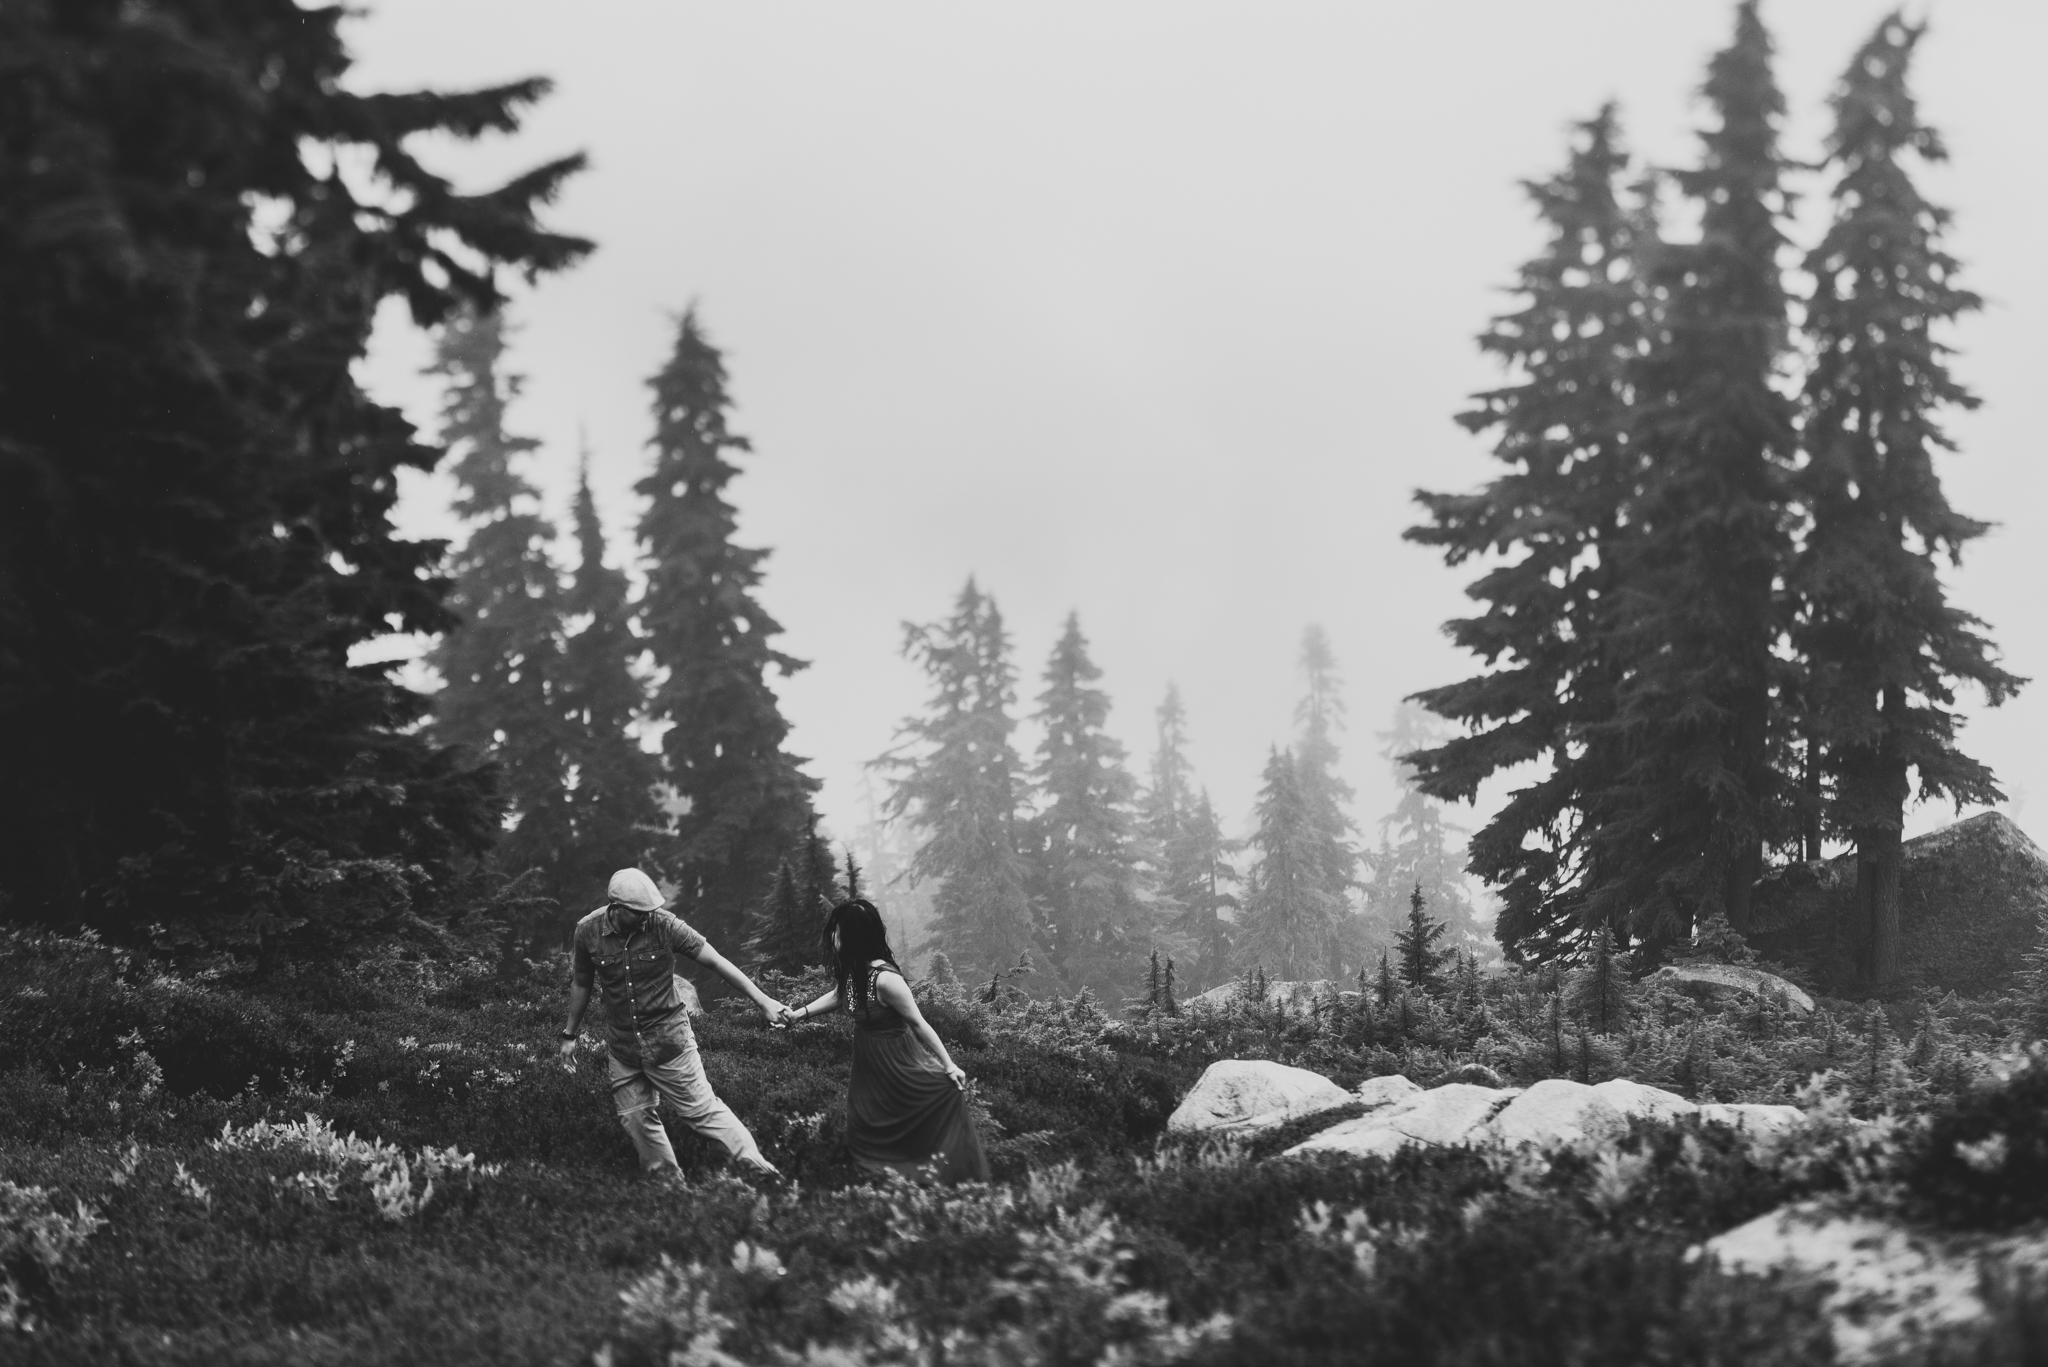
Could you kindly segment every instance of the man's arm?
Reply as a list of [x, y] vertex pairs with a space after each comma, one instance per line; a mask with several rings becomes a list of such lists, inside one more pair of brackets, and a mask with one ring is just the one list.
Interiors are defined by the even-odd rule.
[[703, 944], [694, 957], [699, 964], [716, 972], [750, 998], [771, 1022], [777, 1021], [783, 1005], [767, 996], [746, 973], [728, 960], [707, 942]]
[[569, 999], [568, 1010], [564, 1028], [564, 1034], [574, 1035], [580, 1032], [581, 1023], [592, 995], [592, 984], [588, 981], [572, 982]]
[[572, 983], [564, 1029], [565, 1038], [560, 1043], [559, 1053], [566, 1058], [573, 1052], [576, 1042], [574, 1038], [580, 1031], [581, 1023], [591, 998], [594, 966], [588, 947], [580, 933], [575, 938], [572, 954]]

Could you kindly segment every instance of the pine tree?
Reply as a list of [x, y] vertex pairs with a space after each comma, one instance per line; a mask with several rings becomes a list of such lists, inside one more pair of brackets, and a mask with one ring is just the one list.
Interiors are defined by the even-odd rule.
[[1195, 778], [1186, 754], [1187, 739], [1185, 710], [1177, 686], [1169, 682], [1165, 696], [1155, 713], [1157, 741], [1150, 768], [1149, 781], [1139, 801], [1138, 827], [1163, 898], [1171, 899], [1170, 851], [1180, 839], [1195, 802]]
[[652, 719], [668, 725], [663, 737], [666, 779], [683, 803], [668, 871], [679, 885], [685, 915], [714, 942], [733, 937], [773, 881], [777, 862], [805, 837], [817, 784], [783, 748], [788, 732], [769, 674], [792, 675], [805, 665], [771, 644], [781, 630], [755, 597], [767, 552], [735, 545], [736, 515], [724, 492], [739, 472], [730, 455], [752, 449], [729, 429], [725, 365], [691, 310], [680, 318], [673, 353], [653, 380], [655, 468], [636, 488], [650, 500], [638, 530], [650, 564], [638, 615], [656, 665], [666, 672], [649, 705]]
[[[535, 214], [580, 163], [564, 158], [481, 194], [463, 194], [421, 162], [415, 140], [515, 132], [540, 80], [469, 92], [356, 93], [345, 80], [344, 11], [273, 0], [163, 0], [151, 5], [9, 5], [0, 14], [8, 71], [0, 212], [0, 484], [0, 883], [8, 916], [133, 929], [158, 920], [219, 945], [277, 950], [293, 935], [335, 940], [401, 923], [431, 905], [415, 895], [450, 886], [497, 835], [487, 778], [417, 728], [427, 706], [384, 663], [351, 663], [351, 652], [389, 633], [449, 630], [437, 544], [400, 540], [390, 521], [401, 468], [430, 469], [438, 458], [395, 410], [372, 403], [352, 374], [383, 300], [404, 297], [419, 326], [438, 325], [459, 302], [495, 308], [501, 266], [539, 275], [574, 262], [590, 244], [541, 230]], [[348, 177], [319, 169], [347, 144]]]
[[1161, 914], [1169, 918], [1172, 931], [1192, 947], [1194, 980], [1198, 991], [1227, 980], [1232, 956], [1228, 923], [1221, 914], [1225, 908], [1235, 910], [1241, 903], [1223, 888], [1235, 885], [1239, 877], [1232, 860], [1243, 844], [1225, 836], [1206, 789], [1199, 789], [1186, 754], [1186, 720], [1178, 689], [1171, 684], [1156, 714], [1157, 740], [1148, 784], [1140, 803], [1139, 830]]
[[1456, 939], [1480, 939], [1481, 922], [1464, 877], [1465, 848], [1458, 829], [1445, 821], [1440, 803], [1421, 788], [1411, 756], [1445, 740], [1443, 724], [1415, 702], [1405, 701], [1397, 707], [1390, 730], [1380, 733], [1382, 757], [1388, 760], [1402, 794], [1393, 811], [1380, 822], [1380, 846], [1366, 860], [1374, 876], [1365, 896], [1369, 933], [1382, 941], [1392, 936], [1404, 916], [1408, 890], [1419, 883], [1431, 904], [1441, 910]]
[[661, 761], [641, 746], [634, 728], [645, 702], [645, 688], [633, 668], [645, 645], [633, 634], [626, 574], [605, 563], [606, 543], [589, 483], [587, 452], [580, 471], [572, 513], [580, 560], [561, 603], [565, 636], [555, 697], [567, 717], [562, 750], [573, 779], [566, 796], [570, 835], [560, 854], [544, 867], [546, 889], [574, 915], [596, 904], [612, 871], [662, 861], [667, 819], [656, 798]]
[[906, 626], [904, 653], [923, 668], [933, 691], [926, 712], [901, 724], [899, 745], [877, 763], [893, 775], [885, 815], [909, 818], [926, 836], [906, 870], [912, 883], [935, 881], [933, 941], [954, 960], [978, 973], [1002, 970], [1025, 959], [1037, 945], [1037, 915], [1027, 891], [1028, 870], [1018, 847], [1019, 760], [1012, 743], [1015, 676], [1009, 661], [1009, 643], [998, 606], [969, 580], [958, 599], [954, 614], [942, 623]]
[[1304, 793], [1298, 767], [1291, 752], [1275, 749], [1270, 755], [1256, 809], [1257, 828], [1251, 842], [1259, 857], [1250, 874], [1239, 941], [1239, 956], [1291, 981], [1314, 977], [1329, 964], [1344, 904], [1329, 891], [1328, 831], [1317, 825]]
[[1898, 976], [1900, 846], [1910, 770], [1918, 775], [1920, 796], [1986, 804], [2002, 800], [1990, 770], [1955, 747], [1954, 683], [1975, 682], [1995, 706], [2023, 682], [1998, 666], [1980, 621], [1946, 603], [1937, 557], [1954, 561], [1988, 526], [1952, 510], [1943, 494], [1932, 456], [1951, 445], [1937, 421], [1942, 407], [1972, 408], [1977, 402], [1948, 372], [1947, 349], [1933, 334], [1981, 302], [1956, 285], [1957, 264], [1942, 247], [1949, 216], [1919, 195], [1907, 162], [1934, 165], [1946, 159], [1942, 141], [1920, 118], [1906, 78], [1922, 28], [1887, 17], [1852, 60], [1833, 99], [1834, 223], [1805, 263], [1816, 284], [1806, 320], [1814, 360], [1805, 388], [1807, 462], [1797, 484], [1813, 520], [1792, 580], [1802, 615], [1798, 633], [1829, 793], [1825, 826], [1854, 840], [1857, 856], [1855, 951], [1862, 980], [1887, 985]]
[[[1517, 381], [1482, 395], [1460, 422], [1475, 433], [1497, 432], [1494, 454], [1509, 470], [1474, 494], [1417, 494], [1430, 519], [1405, 535], [1440, 550], [1449, 566], [1499, 558], [1467, 590], [1484, 609], [1446, 627], [1455, 642], [1484, 661], [1486, 673], [1414, 696], [1432, 712], [1469, 728], [1459, 739], [1421, 735], [1394, 759], [1411, 764], [1417, 799], [1471, 801], [1487, 778], [1536, 761], [1538, 777], [1513, 792], [1470, 842], [1469, 867], [1503, 897], [1494, 936], [1517, 962], [1560, 955], [1578, 930], [1591, 854], [1589, 810], [1620, 768], [1617, 743], [1588, 736], [1587, 726], [1612, 716], [1619, 666], [1611, 641], [1618, 578], [1613, 555], [1625, 505], [1640, 479], [1641, 460], [1629, 435], [1634, 412], [1631, 373], [1654, 319], [1655, 298], [1645, 279], [1657, 243], [1651, 196], [1631, 208], [1622, 192], [1629, 167], [1612, 105], [1577, 127], [1566, 167], [1553, 178], [1525, 186], [1549, 235], [1546, 250], [1522, 268], [1517, 286], [1523, 306], [1495, 320], [1479, 342]], [[1425, 873], [1402, 860], [1375, 878], [1392, 895], [1382, 912], [1397, 917], [1400, 891]], [[1422, 839], [1426, 828], [1403, 810], [1395, 818]]]
[[1626, 1018], [1628, 1004], [1623, 967], [1616, 960], [1613, 931], [1610, 926], [1602, 925], [1595, 930], [1588, 947], [1585, 965], [1578, 974], [1573, 993], [1573, 1007], [1575, 1012], [1601, 1034], [1611, 1034]]
[[799, 972], [817, 962], [821, 956], [817, 923], [812, 922], [788, 859], [779, 861], [770, 892], [748, 920], [745, 954], [754, 971]]
[[1033, 777], [1040, 808], [1032, 823], [1035, 879], [1050, 932], [1052, 968], [1063, 983], [1093, 987], [1099, 995], [1120, 991], [1135, 973], [1150, 936], [1150, 919], [1141, 900], [1134, 845], [1136, 784], [1125, 768], [1123, 747], [1105, 731], [1110, 703], [1096, 683], [1101, 673], [1089, 658], [1077, 615], [1070, 615], [1049, 659], [1036, 718], [1044, 735]]
[[1440, 992], [1444, 985], [1443, 964], [1457, 953], [1455, 949], [1439, 949], [1436, 943], [1448, 933], [1449, 926], [1427, 915], [1427, 903], [1421, 887], [1417, 883], [1411, 895], [1407, 926], [1396, 937], [1400, 979], [1410, 989], [1432, 994]]
[[1717, 907], [1744, 934], [1766, 842], [1780, 836], [1786, 793], [1772, 762], [1774, 690], [1781, 681], [1774, 655], [1786, 622], [1775, 583], [1791, 558], [1787, 478], [1795, 440], [1790, 405], [1772, 383], [1787, 350], [1787, 301], [1777, 260], [1788, 206], [1776, 128], [1784, 105], [1771, 74], [1771, 45], [1752, 0], [1743, 0], [1733, 43], [1712, 60], [1704, 93], [1719, 122], [1703, 134], [1703, 162], [1676, 179], [1701, 208], [1700, 241], [1661, 247], [1653, 280], [1669, 297], [1647, 355], [1633, 371], [1639, 405], [1630, 429], [1643, 461], [1639, 486], [1624, 505], [1628, 532], [1615, 546], [1621, 621], [1607, 632], [1625, 668], [1614, 717], [1587, 728], [1596, 744], [1625, 751], [1627, 764], [1594, 804], [1583, 923], [1621, 924], [1655, 946], [1678, 940]]
[[812, 813], [801, 848], [801, 891], [812, 942], [809, 952], [814, 962], [821, 962], [819, 948], [823, 925], [832, 908], [846, 898], [854, 895], [841, 885], [838, 876], [838, 867], [831, 851], [829, 841], [819, 832], [819, 817]]
[[1335, 735], [1343, 729], [1345, 710], [1336, 662], [1322, 627], [1313, 624], [1305, 630], [1298, 662], [1306, 684], [1295, 714], [1300, 731], [1295, 767], [1304, 817], [1310, 831], [1315, 881], [1330, 911], [1332, 926], [1324, 968], [1327, 977], [1341, 978], [1344, 955], [1362, 960], [1366, 951], [1358, 918], [1350, 907], [1350, 893], [1358, 884], [1358, 853], [1348, 838], [1356, 831], [1346, 809], [1355, 794], [1336, 772], [1340, 754]]
[[462, 309], [442, 325], [430, 374], [445, 378], [440, 440], [454, 458], [451, 470], [459, 489], [451, 508], [471, 528], [463, 548], [451, 557], [449, 607], [463, 619], [430, 653], [427, 660], [444, 682], [433, 702], [435, 736], [490, 760], [496, 771], [508, 829], [499, 842], [498, 863], [509, 874], [551, 867], [567, 854], [574, 834], [568, 811], [568, 761], [561, 689], [563, 604], [559, 575], [548, 553], [555, 529], [539, 511], [538, 492], [516, 467], [519, 458], [538, 449], [540, 442], [507, 431], [507, 407], [518, 396], [523, 379], [505, 369], [506, 327], [502, 314]]

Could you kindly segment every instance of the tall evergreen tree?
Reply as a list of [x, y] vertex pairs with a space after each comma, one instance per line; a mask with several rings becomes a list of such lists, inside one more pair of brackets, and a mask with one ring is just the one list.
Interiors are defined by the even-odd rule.
[[1432, 993], [1440, 992], [1445, 984], [1445, 964], [1456, 956], [1455, 948], [1439, 948], [1437, 942], [1449, 932], [1449, 925], [1428, 916], [1427, 901], [1421, 887], [1418, 883], [1411, 891], [1406, 927], [1396, 936], [1398, 972], [1402, 982], [1411, 989]]
[[1957, 264], [1942, 247], [1950, 216], [1921, 197], [1907, 163], [1936, 164], [1946, 157], [1939, 135], [1921, 122], [1906, 77], [1922, 30], [1893, 13], [1857, 52], [1831, 101], [1836, 119], [1828, 160], [1836, 170], [1834, 224], [1805, 264], [1816, 285], [1805, 319], [1814, 358], [1805, 389], [1807, 462], [1797, 483], [1813, 519], [1792, 582], [1801, 611], [1798, 635], [1828, 790], [1827, 825], [1855, 842], [1857, 858], [1855, 943], [1859, 973], [1869, 984], [1887, 984], [1898, 976], [1900, 847], [1910, 771], [1918, 774], [1920, 796], [1984, 803], [2002, 800], [1990, 770], [1955, 746], [1954, 683], [1977, 683], [1995, 706], [2023, 682], [1999, 667], [1978, 619], [1947, 604], [1937, 558], [1959, 561], [1963, 548], [1988, 528], [1949, 506], [1933, 464], [1934, 451], [1952, 448], [1937, 419], [1942, 407], [1975, 407], [1976, 400], [1949, 374], [1946, 348], [1933, 333], [1980, 303], [1955, 283]]
[[[395, 410], [372, 403], [352, 375], [382, 301], [403, 296], [421, 326], [438, 324], [459, 301], [494, 307], [498, 266], [540, 273], [573, 263], [590, 244], [543, 231], [534, 217], [578, 162], [558, 160], [483, 194], [462, 194], [419, 161], [414, 138], [512, 132], [544, 81], [462, 93], [359, 94], [347, 88], [342, 8], [309, 9], [285, 0], [161, 0], [148, 6], [19, 4], [0, 7], [0, 43], [9, 71], [0, 106], [0, 289], [9, 321], [0, 336], [0, 702], [0, 894], [7, 916], [194, 927], [215, 942], [270, 946], [297, 929], [340, 936], [409, 914], [416, 866], [440, 886], [495, 835], [486, 778], [416, 728], [426, 702], [397, 681], [394, 664], [350, 664], [350, 651], [392, 631], [446, 631], [438, 544], [402, 541], [390, 524], [399, 468], [429, 469], [438, 459]], [[345, 144], [351, 174], [328, 170]]]
[[1009, 642], [997, 604], [969, 580], [959, 597], [953, 615], [939, 624], [906, 625], [904, 653], [923, 668], [933, 690], [925, 714], [907, 719], [899, 729], [900, 745], [877, 762], [893, 776], [884, 811], [887, 818], [907, 817], [926, 834], [907, 870], [911, 882], [934, 881], [932, 945], [947, 955], [969, 979], [1011, 967], [1038, 947], [1038, 919], [1028, 893], [1029, 870], [1019, 849], [1020, 761], [1012, 743], [1015, 675], [1009, 661]]
[[568, 761], [561, 690], [561, 580], [548, 551], [555, 529], [540, 512], [538, 492], [514, 464], [541, 444], [507, 430], [507, 407], [521, 389], [521, 378], [505, 368], [506, 330], [503, 313], [462, 309], [442, 325], [430, 374], [444, 378], [440, 440], [450, 453], [458, 492], [451, 509], [470, 526], [465, 544], [450, 560], [452, 588], [447, 605], [463, 619], [429, 654], [428, 661], [444, 682], [433, 703], [435, 736], [493, 761], [508, 829], [498, 844], [498, 864], [510, 874], [553, 865], [565, 855], [573, 837], [567, 804]]
[[1318, 977], [1328, 970], [1345, 905], [1330, 888], [1327, 831], [1319, 825], [1293, 754], [1276, 748], [1269, 756], [1256, 809], [1256, 829], [1250, 841], [1258, 857], [1249, 874], [1238, 952], [1242, 964], [1262, 967], [1273, 977], [1294, 980]]
[[[1614, 713], [1618, 665], [1611, 632], [1619, 583], [1615, 556], [1624, 508], [1637, 487], [1642, 463], [1630, 436], [1633, 370], [1652, 325], [1655, 300], [1644, 279], [1657, 238], [1650, 198], [1631, 208], [1622, 192], [1629, 166], [1612, 105], [1577, 127], [1566, 167], [1553, 178], [1524, 186], [1548, 232], [1546, 249], [1522, 268], [1517, 286], [1523, 306], [1495, 320], [1479, 341], [1517, 380], [1485, 394], [1459, 421], [1473, 432], [1497, 432], [1495, 456], [1510, 469], [1475, 494], [1417, 494], [1430, 519], [1405, 535], [1441, 550], [1447, 565], [1501, 556], [1467, 591], [1484, 609], [1446, 627], [1454, 642], [1481, 658], [1488, 670], [1469, 679], [1414, 695], [1431, 711], [1469, 729], [1463, 738], [1419, 740], [1410, 755], [1418, 797], [1471, 802], [1486, 779], [1525, 764], [1536, 765], [1536, 777], [1513, 791], [1470, 842], [1468, 868], [1502, 894], [1495, 935], [1511, 958], [1550, 957], [1577, 932], [1591, 868], [1589, 809], [1620, 769], [1619, 744], [1589, 730]], [[1414, 874], [1403, 869], [1383, 910], [1391, 917]]]
[[1229, 927], [1220, 912], [1238, 906], [1238, 899], [1224, 889], [1238, 880], [1231, 860], [1242, 844], [1225, 837], [1206, 790], [1199, 789], [1186, 754], [1186, 717], [1177, 687], [1170, 685], [1156, 714], [1157, 743], [1150, 769], [1150, 781], [1140, 801], [1139, 830], [1159, 914], [1192, 951], [1185, 970], [1196, 992], [1226, 980], [1232, 972]]
[[1134, 979], [1150, 941], [1150, 918], [1140, 893], [1134, 840], [1137, 785], [1125, 767], [1125, 749], [1105, 731], [1110, 704], [1075, 614], [1070, 614], [1048, 661], [1036, 718], [1044, 733], [1033, 778], [1040, 808], [1031, 823], [1041, 905], [1048, 924], [1052, 965], [1063, 984], [1119, 997]]
[[1181, 824], [1179, 837], [1166, 853], [1167, 893], [1181, 910], [1175, 928], [1195, 946], [1189, 973], [1194, 991], [1205, 990], [1227, 980], [1234, 957], [1232, 924], [1221, 914], [1227, 909], [1235, 913], [1242, 905], [1238, 897], [1224, 888], [1237, 886], [1242, 879], [1233, 859], [1244, 848], [1244, 841], [1227, 837], [1205, 788], [1198, 793], [1191, 813]]
[[1773, 712], [1782, 675], [1774, 654], [1786, 627], [1778, 580], [1791, 556], [1788, 477], [1795, 439], [1790, 404], [1771, 383], [1787, 353], [1788, 309], [1778, 260], [1788, 202], [1776, 132], [1784, 104], [1771, 74], [1771, 43], [1751, 0], [1744, 0], [1732, 44], [1713, 58], [1703, 91], [1718, 121], [1702, 135], [1703, 161], [1676, 179], [1701, 210], [1700, 240], [1661, 248], [1654, 279], [1670, 295], [1647, 355], [1634, 371], [1639, 407], [1630, 429], [1644, 459], [1640, 485], [1624, 507], [1628, 533], [1617, 542], [1620, 623], [1609, 630], [1624, 668], [1614, 717], [1588, 731], [1625, 752], [1625, 766], [1596, 802], [1584, 921], [1624, 925], [1653, 944], [1669, 943], [1720, 910], [1738, 933], [1748, 931], [1751, 891], [1761, 871], [1765, 844], [1781, 835], [1786, 792], [1773, 761]]
[[648, 708], [654, 721], [668, 724], [663, 739], [666, 779], [684, 803], [668, 868], [694, 923], [713, 940], [736, 940], [749, 913], [770, 890], [778, 862], [805, 838], [817, 783], [783, 747], [789, 730], [770, 682], [771, 671], [788, 677], [805, 665], [771, 644], [782, 629], [756, 599], [767, 551], [736, 546], [736, 514], [724, 493], [739, 471], [730, 456], [752, 448], [729, 428], [725, 365], [691, 310], [680, 319], [672, 355], [649, 384], [654, 392], [654, 468], [636, 489], [650, 500], [638, 530], [649, 564], [638, 616], [656, 664], [664, 673]]
[[1146, 786], [1138, 801], [1137, 829], [1147, 863], [1151, 866], [1163, 896], [1170, 897], [1165, 853], [1179, 838], [1194, 803], [1194, 774], [1186, 753], [1186, 714], [1177, 686], [1169, 682], [1164, 698], [1155, 712], [1156, 743]]
[[646, 646], [632, 631], [627, 576], [605, 562], [606, 542], [589, 484], [587, 454], [581, 469], [572, 513], [580, 560], [562, 599], [564, 642], [555, 698], [565, 717], [563, 752], [571, 774], [566, 796], [569, 836], [559, 854], [544, 869], [546, 890], [562, 904], [567, 918], [595, 903], [612, 871], [662, 859], [667, 819], [656, 798], [661, 761], [642, 746], [634, 729], [645, 702], [645, 686], [633, 667]]
[[1332, 917], [1332, 933], [1326, 952], [1325, 975], [1333, 979], [1343, 976], [1342, 960], [1347, 952], [1360, 959], [1365, 953], [1358, 918], [1350, 908], [1350, 893], [1358, 884], [1358, 852], [1349, 839], [1356, 829], [1347, 812], [1354, 790], [1336, 773], [1340, 754], [1335, 735], [1343, 728], [1345, 709], [1336, 662], [1322, 627], [1314, 624], [1305, 629], [1299, 662], [1304, 678], [1304, 693], [1295, 713], [1300, 732], [1294, 765], [1304, 817], [1310, 830], [1313, 876]]
[[1409, 889], [1420, 885], [1427, 900], [1444, 914], [1445, 922], [1459, 938], [1481, 939], [1479, 918], [1464, 878], [1465, 849], [1456, 829], [1445, 821], [1440, 804], [1420, 788], [1410, 756], [1443, 743], [1443, 723], [1411, 700], [1397, 706], [1391, 729], [1378, 735], [1402, 795], [1391, 813], [1381, 821], [1381, 847], [1368, 858], [1375, 876], [1367, 895], [1368, 919], [1375, 934], [1388, 935], [1404, 913]]

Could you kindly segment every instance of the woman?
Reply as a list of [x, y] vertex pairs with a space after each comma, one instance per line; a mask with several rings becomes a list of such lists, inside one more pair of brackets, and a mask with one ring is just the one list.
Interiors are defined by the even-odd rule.
[[828, 916], [824, 935], [835, 965], [835, 987], [803, 1007], [784, 1007], [787, 1022], [802, 1020], [844, 1007], [856, 1024], [847, 1109], [847, 1141], [855, 1160], [871, 1171], [895, 1171], [915, 1178], [932, 1165], [943, 1182], [988, 1181], [988, 1167], [963, 1094], [967, 1078], [921, 1013], [890, 950], [879, 911], [864, 898], [854, 898], [835, 907]]

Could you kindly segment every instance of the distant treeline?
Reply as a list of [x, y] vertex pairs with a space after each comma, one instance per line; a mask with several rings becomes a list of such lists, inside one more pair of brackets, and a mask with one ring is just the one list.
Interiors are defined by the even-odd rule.
[[[672, 355], [652, 381], [656, 432], [638, 532], [644, 588], [631, 595], [627, 574], [604, 563], [605, 542], [584, 473], [573, 504], [576, 568], [562, 574], [548, 548], [556, 534], [515, 465], [539, 443], [509, 433], [504, 416], [522, 381], [507, 371], [501, 317], [465, 311], [441, 328], [433, 371], [446, 382], [442, 420], [468, 539], [451, 557], [451, 606], [463, 619], [428, 656], [444, 684], [433, 696], [432, 735], [492, 761], [505, 811], [494, 868], [516, 878], [500, 909], [525, 906], [528, 938], [557, 938], [614, 867], [636, 863], [662, 871], [699, 927], [765, 966], [792, 970], [817, 960], [824, 907], [859, 882], [850, 854], [842, 879], [810, 803], [817, 785], [783, 747], [788, 731], [768, 679], [803, 666], [770, 645], [780, 629], [755, 599], [765, 552], [739, 548], [725, 491], [747, 442], [730, 431], [723, 362], [693, 312], [681, 318]], [[1381, 849], [1364, 856], [1352, 842], [1351, 790], [1335, 775], [1343, 710], [1336, 664], [1318, 627], [1304, 637], [1298, 745], [1268, 758], [1248, 869], [1190, 766], [1184, 706], [1171, 685], [1160, 707], [1149, 781], [1141, 785], [1106, 727], [1110, 705], [1076, 615], [1065, 621], [1030, 717], [1044, 737], [1031, 764], [1015, 752], [1016, 674], [998, 606], [970, 580], [945, 621], [906, 628], [904, 650], [928, 675], [930, 702], [901, 726], [898, 746], [875, 763], [890, 785], [882, 816], [907, 828], [915, 847], [894, 894], [928, 881], [931, 911], [916, 948], [945, 954], [955, 970], [988, 977], [1028, 965], [1023, 990], [1092, 990], [1113, 1000], [1134, 989], [1162, 951], [1184, 991], [1257, 966], [1278, 977], [1355, 975], [1391, 946], [1399, 907], [1418, 888], [1472, 928], [1457, 852], [1431, 800], [1413, 792], [1384, 824]], [[1389, 752], [1413, 744], [1420, 715], [1410, 708]]]
[[[1920, 196], [1911, 172], [1944, 159], [1942, 139], [1920, 120], [1907, 77], [1923, 28], [1891, 14], [1855, 53], [1834, 93], [1825, 165], [1832, 216], [1818, 243], [1798, 252], [1790, 240], [1793, 171], [1777, 140], [1784, 106], [1755, 4], [1741, 4], [1732, 44], [1712, 59], [1702, 93], [1712, 113], [1695, 166], [1669, 172], [1630, 162], [1611, 106], [1578, 128], [1564, 170], [1527, 188], [1550, 238], [1516, 280], [1521, 303], [1480, 338], [1509, 374], [1462, 422], [1494, 437], [1506, 472], [1475, 494], [1419, 494], [1428, 519], [1408, 536], [1486, 570], [1468, 589], [1481, 609], [1448, 630], [1488, 666], [1480, 675], [1418, 696], [1469, 734], [1413, 755], [1424, 790], [1443, 799], [1470, 799], [1487, 778], [1529, 764], [1533, 773], [1474, 838], [1470, 869], [1502, 892], [1499, 939], [1512, 956], [1541, 959], [1579, 950], [1598, 927], [1657, 951], [1714, 922], [1749, 930], [1751, 892], [1769, 857], [1815, 859], [1828, 839], [1855, 846], [1859, 917], [1847, 931], [1870, 984], [1897, 977], [1901, 815], [1910, 795], [1984, 804], [2001, 799], [1990, 770], [1955, 747], [1954, 689], [1971, 682], [1995, 705], [2024, 682], [2000, 668], [1980, 621], [1948, 604], [1937, 570], [1988, 528], [1948, 506], [1935, 471], [1943, 410], [1976, 404], [1949, 373], [1943, 327], [1978, 305], [1943, 246], [1949, 215]], [[1699, 220], [1695, 240], [1668, 241], [1659, 230], [1670, 189]]]

